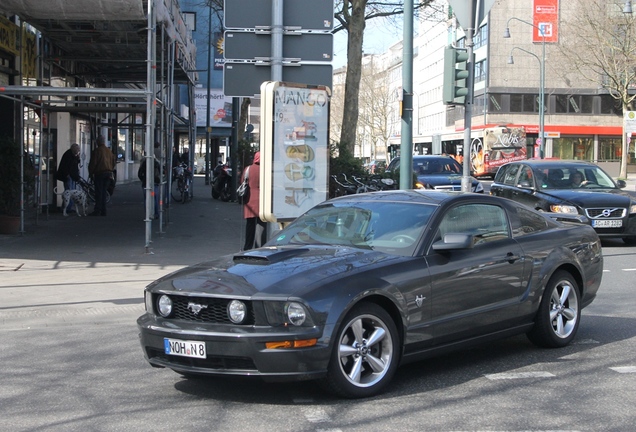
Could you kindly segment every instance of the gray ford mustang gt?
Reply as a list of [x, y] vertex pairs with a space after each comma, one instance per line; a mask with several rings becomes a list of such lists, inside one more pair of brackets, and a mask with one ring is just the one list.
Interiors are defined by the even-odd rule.
[[583, 308], [593, 302], [602, 279], [603, 259], [599, 237], [583, 217], [540, 213], [507, 199], [481, 194], [414, 190], [378, 192], [340, 197], [318, 205], [280, 231], [263, 247], [185, 268], [149, 284], [145, 291], [146, 312], [137, 320], [144, 356], [152, 366], [169, 368], [192, 379], [200, 375], [257, 376], [269, 381], [316, 379], [327, 389], [347, 398], [374, 396], [385, 388], [400, 365], [487, 340], [525, 333], [532, 342], [543, 347], [562, 347], [574, 340]]

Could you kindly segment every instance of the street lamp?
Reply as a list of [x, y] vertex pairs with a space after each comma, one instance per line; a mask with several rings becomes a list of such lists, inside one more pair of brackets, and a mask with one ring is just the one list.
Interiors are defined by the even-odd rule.
[[[539, 60], [540, 66], [540, 81], [539, 104], [539, 148], [540, 158], [543, 159], [545, 155], [545, 135], [544, 131], [545, 121], [545, 35], [543, 29], [537, 26], [532, 23], [512, 16], [508, 21], [503, 36], [505, 38], [510, 38], [509, 24], [511, 20], [515, 20], [531, 26], [537, 29], [542, 38], [542, 55], [541, 59], [536, 55], [524, 49], [513, 46], [513, 50], [518, 49], [532, 55]], [[512, 58], [512, 49], [508, 63], [513, 64], [514, 62]]]

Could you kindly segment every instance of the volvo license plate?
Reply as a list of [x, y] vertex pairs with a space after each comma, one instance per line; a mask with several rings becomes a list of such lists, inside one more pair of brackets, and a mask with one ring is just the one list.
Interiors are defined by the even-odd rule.
[[592, 226], [596, 228], [617, 228], [622, 227], [622, 220], [593, 220], [592, 222]]
[[164, 338], [164, 348], [165, 354], [187, 357], [198, 358], [206, 358], [206, 346], [204, 342], [196, 341], [187, 341], [174, 339]]

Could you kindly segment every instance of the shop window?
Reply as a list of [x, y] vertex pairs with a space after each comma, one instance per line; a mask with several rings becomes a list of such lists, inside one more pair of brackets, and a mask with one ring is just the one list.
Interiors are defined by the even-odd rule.
[[488, 95], [488, 111], [493, 113], [496, 112], [501, 112], [502, 110], [502, 99], [503, 99], [501, 94], [492, 94]]
[[601, 95], [601, 114], [605, 114], [620, 115], [622, 111], [620, 104], [616, 99], [609, 95]]
[[519, 94], [511, 94], [510, 97], [510, 111], [513, 112], [523, 112], [523, 95]]

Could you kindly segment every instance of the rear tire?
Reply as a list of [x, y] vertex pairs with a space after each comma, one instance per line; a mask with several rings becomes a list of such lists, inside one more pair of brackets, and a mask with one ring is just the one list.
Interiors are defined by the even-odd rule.
[[171, 189], [171, 195], [174, 201], [178, 202], [182, 202], [183, 200], [182, 188], [179, 187], [179, 181], [180, 180], [176, 179], [172, 182]]
[[574, 339], [580, 323], [580, 296], [577, 284], [570, 273], [563, 271], [558, 271], [550, 278], [543, 295], [535, 320], [535, 326], [526, 334], [530, 341], [541, 347], [554, 348], [563, 347], [567, 345]]
[[360, 398], [369, 397], [377, 394], [385, 388], [395, 374], [399, 362], [400, 340], [396, 325], [390, 315], [381, 307], [372, 303], [359, 303], [346, 315], [341, 327], [336, 334], [326, 377], [321, 380], [321, 384], [329, 391], [348, 398]]

